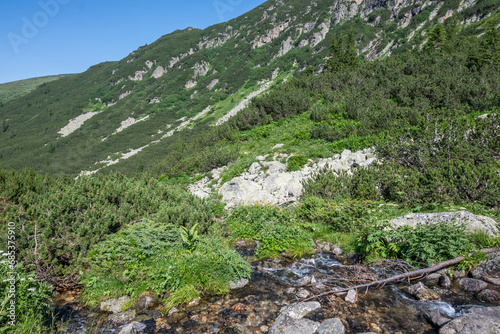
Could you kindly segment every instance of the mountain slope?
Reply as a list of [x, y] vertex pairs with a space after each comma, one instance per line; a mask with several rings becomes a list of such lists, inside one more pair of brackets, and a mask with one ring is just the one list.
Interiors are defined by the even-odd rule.
[[20, 97], [27, 94], [37, 88], [41, 84], [56, 80], [70, 75], [72, 74], [65, 74], [63, 75], [58, 75], [39, 77], [22, 80], [0, 84], [0, 102], [5, 103], [9, 101]]
[[[2, 167], [19, 169], [28, 166], [40, 172], [54, 174], [104, 171], [115, 169], [128, 173], [150, 167], [173, 149], [182, 138], [175, 134], [195, 127], [195, 132], [208, 126], [222, 123], [221, 118], [243, 101], [266, 90], [295, 72], [302, 71], [309, 65], [318, 73], [329, 53], [330, 41], [336, 35], [345, 35], [352, 27], [360, 54], [367, 59], [381, 58], [420, 46], [426, 41], [428, 32], [440, 22], [451, 17], [464, 26], [488, 17], [498, 10], [499, 4], [491, 0], [467, 1], [427, 1], [411, 0], [380, 2], [376, 1], [279, 1], [271, 0], [238, 18], [203, 30], [189, 28], [166, 35], [150, 45], [146, 45], [133, 52], [121, 61], [104, 63], [92, 67], [84, 73], [45, 84], [23, 98], [12, 101], [0, 108], [0, 118], [2, 125], [0, 151]], [[482, 26], [480, 21], [473, 26]]]

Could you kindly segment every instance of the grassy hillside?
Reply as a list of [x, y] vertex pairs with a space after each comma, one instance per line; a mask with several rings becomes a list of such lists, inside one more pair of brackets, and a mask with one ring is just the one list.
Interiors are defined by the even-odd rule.
[[[410, 212], [467, 211], [500, 219], [500, 61], [499, 14], [495, 13], [484, 20], [462, 27], [451, 20], [431, 27], [424, 47], [400, 52], [371, 62], [349, 59], [352, 49], [346, 44], [329, 54], [343, 66], [331, 66], [320, 74], [310, 70], [278, 74], [270, 91], [252, 100], [251, 104], [221, 126], [212, 126], [219, 115], [256, 89], [255, 85], [239, 87], [233, 95], [212, 101], [210, 112], [186, 125], [184, 129], [145, 149], [136, 158], [112, 166], [130, 176], [104, 169], [102, 174], [78, 177], [46, 177], [30, 170], [0, 172], [0, 242], [5, 246], [10, 235], [15, 235], [19, 265], [16, 269], [22, 300], [17, 304], [18, 318], [27, 327], [43, 333], [43, 318], [50, 311], [48, 283], [62, 289], [84, 285], [82, 301], [93, 308], [102, 300], [128, 295], [132, 298], [130, 306], [146, 291], [156, 294], [163, 305], [163, 314], [200, 296], [228, 293], [228, 282], [250, 276], [250, 266], [230, 245], [243, 239], [257, 241], [256, 257], [296, 257], [311, 253], [315, 239], [339, 244], [346, 252], [358, 252], [364, 260], [403, 259], [415, 266], [427, 265], [500, 244], [500, 239], [481, 233], [465, 234], [463, 226], [434, 225], [415, 228], [385, 229], [388, 220]], [[191, 116], [203, 110], [189, 89], [167, 101], [149, 105], [145, 91], [175, 84], [150, 78], [139, 82], [129, 80], [109, 87], [124, 85], [135, 93], [109, 106], [116, 91], [108, 89], [110, 73], [134, 63], [125, 61], [99, 64], [80, 75], [55, 81], [10, 104], [14, 109], [0, 109], [12, 118], [12, 123], [3, 123], [3, 136], [10, 145], [0, 151], [7, 157], [15, 152], [21, 159], [5, 163], [19, 166], [32, 159], [40, 169], [55, 172], [78, 170], [88, 158], [100, 159], [110, 148], [146, 145], [181, 123], [180, 116]], [[213, 168], [231, 163], [222, 178], [224, 182], [246, 170], [259, 154], [293, 153], [296, 168], [311, 158], [328, 157], [345, 149], [356, 150], [373, 146], [382, 163], [368, 169], [358, 168], [350, 175], [323, 171], [305, 183], [301, 202], [289, 207], [253, 206], [236, 207], [229, 214], [216, 196], [203, 201], [186, 192], [185, 185], [201, 178]], [[101, 111], [78, 131], [56, 140], [54, 133], [81, 112]], [[120, 123], [126, 110], [138, 118], [149, 116], [154, 122], [144, 121], [104, 140]], [[8, 264], [0, 264], [1, 298], [6, 300]], [[486, 256], [482, 253], [459, 264], [457, 269], [469, 269]], [[186, 30], [164, 37], [199, 36], [202, 32], [197, 30]], [[199, 95], [209, 100], [225, 91]], [[38, 113], [13, 113], [22, 107]], [[39, 139], [29, 136], [29, 131], [43, 134]], [[127, 59], [141, 57], [141, 49]], [[4, 326], [7, 318], [3, 312], [0, 322]], [[67, 118], [58, 119], [62, 109]], [[179, 68], [178, 80], [185, 80]], [[105, 85], [95, 92], [96, 83]], [[31, 126], [21, 132], [21, 124]], [[276, 143], [285, 145], [274, 150]]]
[[0, 102], [5, 103], [25, 95], [34, 90], [39, 86], [43, 84], [69, 76], [72, 74], [65, 74], [63, 75], [58, 75], [39, 77], [21, 80], [0, 84]]
[[[275, 85], [291, 74], [303, 72], [308, 67], [314, 72], [319, 73], [329, 52], [331, 40], [334, 36], [345, 36], [352, 28], [356, 45], [362, 56], [369, 55], [380, 58], [406, 50], [418, 49], [428, 38], [428, 34], [448, 11], [454, 9], [456, 22], [473, 16], [479, 20], [499, 8], [494, 1], [480, 0], [459, 12], [456, 1], [446, 1], [439, 5], [429, 2], [427, 6], [416, 6], [411, 0], [406, 7], [394, 7], [389, 3], [367, 1], [350, 11], [343, 7], [342, 2], [318, 1], [311, 3], [295, 0], [286, 2], [269, 1], [240, 17], [225, 23], [215, 25], [204, 30], [194, 29], [178, 30], [138, 49], [122, 60], [95, 65], [84, 73], [45, 84], [22, 98], [5, 103], [0, 109], [0, 155], [3, 167], [18, 169], [29, 166], [39, 172], [57, 175], [62, 173], [77, 174], [82, 171], [101, 171], [119, 170], [128, 174], [150, 168], [179, 144], [177, 134], [194, 128], [195, 133], [204, 131], [251, 93], [259, 90], [269, 80]], [[63, 137], [59, 132], [73, 120], [83, 115], [89, 118], [75, 131]], [[192, 119], [207, 108], [211, 108], [198, 118]], [[175, 136], [165, 136], [173, 130]], [[468, 25], [478, 27], [479, 23]]]

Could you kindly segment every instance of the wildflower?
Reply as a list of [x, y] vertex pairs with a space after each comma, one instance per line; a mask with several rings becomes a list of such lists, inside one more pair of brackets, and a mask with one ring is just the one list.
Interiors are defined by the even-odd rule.
[[32, 292], [36, 291], [36, 288], [28, 288], [27, 290]]

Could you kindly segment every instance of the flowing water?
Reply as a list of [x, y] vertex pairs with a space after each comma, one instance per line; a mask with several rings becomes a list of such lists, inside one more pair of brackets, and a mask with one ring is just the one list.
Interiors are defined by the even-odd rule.
[[[302, 288], [293, 286], [302, 278], [308, 276], [314, 276], [316, 283], [303, 287], [314, 294], [318, 294], [327, 290], [327, 286], [332, 279], [347, 280], [350, 275], [374, 277], [375, 272], [359, 266], [344, 266], [330, 253], [318, 253], [311, 257], [294, 261], [264, 260], [252, 262], [253, 272], [250, 284], [225, 296], [213, 296], [204, 298], [198, 305], [186, 307], [168, 316], [153, 312], [136, 319], [146, 324], [149, 333], [266, 333], [273, 321], [279, 314], [279, 308], [301, 300], [295, 294]], [[456, 287], [446, 294], [442, 294], [440, 301], [418, 301], [402, 289], [406, 285], [399, 284], [387, 286], [382, 289], [368, 292], [360, 291], [360, 297], [355, 305], [351, 304], [338, 297], [329, 295], [319, 298], [322, 308], [306, 317], [318, 321], [333, 317], [341, 318], [346, 326], [347, 333], [358, 333], [370, 331], [381, 333], [438, 333], [423, 317], [424, 312], [437, 311], [450, 318], [456, 318], [472, 307], [481, 307], [490, 305], [462, 292]], [[114, 329], [106, 329], [101, 327], [105, 322], [106, 314], [95, 312], [79, 306], [75, 298], [59, 298], [55, 304], [55, 309], [64, 323], [59, 333], [90, 333], [89, 327], [98, 327], [100, 333], [114, 333]]]

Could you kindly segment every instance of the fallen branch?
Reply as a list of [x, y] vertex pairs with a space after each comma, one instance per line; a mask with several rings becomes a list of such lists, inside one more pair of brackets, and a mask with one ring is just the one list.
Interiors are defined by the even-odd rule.
[[[332, 290], [309, 298], [303, 301], [306, 301], [323, 296], [333, 294], [344, 294], [351, 290], [356, 290], [366, 288], [367, 290], [371, 287], [375, 286], [378, 288], [382, 287], [389, 283], [397, 282], [417, 276], [420, 278], [430, 273], [437, 271], [441, 269], [458, 263], [463, 260], [466, 256], [459, 256], [459, 257], [445, 261], [441, 262], [435, 264], [430, 267], [409, 272], [393, 276], [386, 279], [379, 280], [364, 284], [359, 285], [344, 289], [338, 290]], [[491, 253], [500, 251], [500, 246], [495, 246], [497, 247], [485, 249], [481, 249], [480, 252], [487, 253]], [[468, 256], [472, 256], [475, 252], [468, 254]]]

